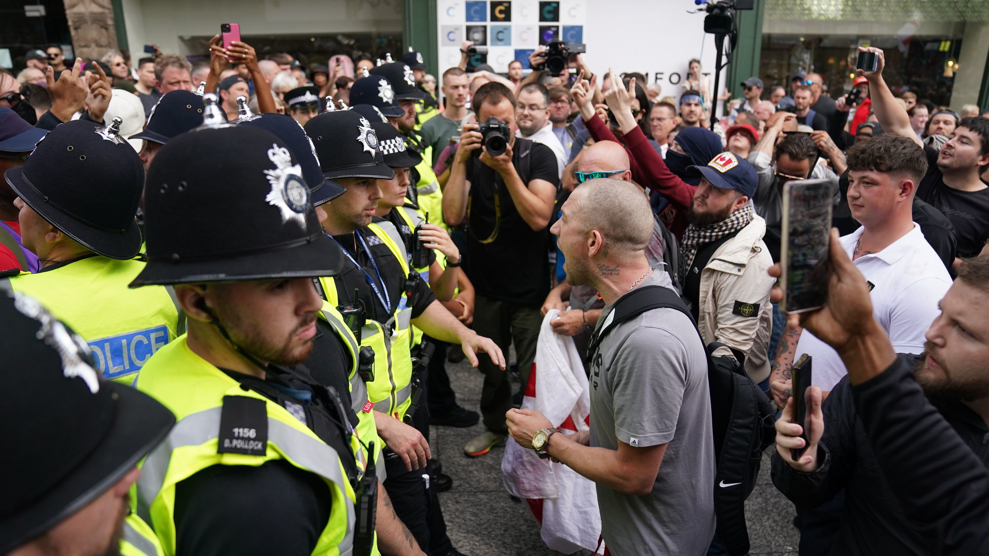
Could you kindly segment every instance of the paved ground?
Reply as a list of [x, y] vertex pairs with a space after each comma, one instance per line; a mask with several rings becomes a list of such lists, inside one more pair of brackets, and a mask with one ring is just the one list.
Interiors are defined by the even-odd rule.
[[[476, 459], [464, 457], [462, 447], [467, 441], [483, 431], [483, 426], [479, 424], [469, 429], [433, 427], [431, 431], [431, 445], [434, 456], [441, 459], [446, 473], [452, 476], [455, 484], [451, 490], [440, 495], [449, 534], [455, 547], [468, 556], [547, 556], [560, 554], [548, 549], [541, 540], [537, 523], [524, 503], [513, 502], [503, 487], [500, 465], [505, 448], [497, 448], [487, 455]], [[793, 507], [770, 483], [768, 457], [764, 457], [757, 487], [746, 502], [746, 510], [752, 555], [796, 556], [799, 534], [792, 525]], [[478, 409], [482, 380], [481, 375], [464, 362], [446, 365], [460, 404], [474, 410]]]

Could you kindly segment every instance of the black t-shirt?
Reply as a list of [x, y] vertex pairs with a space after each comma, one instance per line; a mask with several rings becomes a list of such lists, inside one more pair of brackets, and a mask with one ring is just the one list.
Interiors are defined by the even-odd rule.
[[960, 191], [947, 186], [943, 180], [943, 175], [937, 164], [939, 151], [929, 146], [924, 146], [928, 161], [928, 170], [926, 176], [922, 179], [918, 188], [917, 196], [942, 212], [952, 223], [957, 241], [958, 256], [964, 258], [977, 257], [989, 236], [989, 187], [973, 192]]
[[[535, 232], [518, 212], [506, 185], [496, 171], [481, 162], [479, 158], [472, 157], [467, 164], [466, 178], [471, 184], [470, 191], [467, 244], [463, 268], [478, 293], [492, 299], [527, 305], [537, 305], [543, 302], [550, 289], [550, 275], [548, 262], [549, 236], [548, 227]], [[545, 145], [533, 143], [525, 161], [520, 157], [520, 142], [517, 138], [513, 151], [513, 163], [517, 171], [528, 166], [526, 187], [532, 180], [541, 179], [555, 186], [559, 185], [557, 160], [552, 150]], [[496, 218], [496, 196], [500, 210], [500, 218]], [[520, 176], [526, 181], [525, 171], [519, 171]], [[493, 235], [494, 239], [489, 243], [482, 243]]]
[[[330, 517], [332, 505], [328, 486], [320, 476], [300, 469], [283, 460], [273, 460], [256, 467], [215, 465], [200, 471], [177, 484], [175, 497], [176, 553], [182, 555], [271, 554], [310, 555]], [[270, 373], [267, 380], [231, 371], [223, 371], [246, 387], [281, 405], [288, 399], [304, 409], [307, 427], [337, 451], [348, 474], [356, 474], [357, 468], [341, 428], [336, 425], [340, 416], [335, 408], [326, 408], [326, 402], [314, 390], [320, 387], [307, 367], [300, 365], [291, 372]], [[332, 361], [346, 359], [339, 344], [324, 332], [317, 337], [321, 355]], [[345, 373], [341, 385], [338, 370], [330, 385], [336, 389], [348, 419], [353, 420]], [[306, 404], [300, 391], [311, 394], [311, 403]], [[258, 511], [268, 507], [271, 511]]]
[[830, 120], [836, 110], [836, 102], [831, 98], [822, 94], [817, 101], [811, 108], [816, 112], [824, 117], [826, 122]]
[[828, 120], [825, 116], [818, 112], [816, 112], [811, 122], [807, 122], [807, 116], [797, 116], [796, 120], [799, 125], [808, 125], [815, 131], [828, 129]]
[[[357, 232], [371, 251], [370, 258], [359, 240], [355, 251], [355, 235], [351, 234], [333, 237], [338, 243], [354, 258], [364, 271], [354, 265], [347, 258], [344, 270], [334, 278], [337, 285], [338, 299], [342, 302], [352, 299], [355, 288], [364, 304], [367, 318], [383, 323], [387, 322], [396, 311], [405, 288], [406, 279], [402, 271], [401, 264], [389, 247], [385, 244], [372, 232], [362, 229]], [[436, 299], [425, 280], [419, 279], [413, 291], [413, 299], [408, 302], [412, 309], [412, 319], [417, 318]], [[386, 310], [368, 282], [369, 275], [381, 292], [381, 280], [383, 280], [391, 307]], [[383, 219], [375, 218], [375, 222], [383, 222]]]

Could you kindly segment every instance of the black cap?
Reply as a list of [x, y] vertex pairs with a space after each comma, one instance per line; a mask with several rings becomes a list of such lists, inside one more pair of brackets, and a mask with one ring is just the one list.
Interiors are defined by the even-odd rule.
[[389, 80], [383, 76], [377, 75], [357, 79], [351, 86], [349, 96], [350, 106], [369, 105], [378, 108], [385, 117], [400, 117], [404, 115], [405, 111], [395, 103], [395, 92]]
[[412, 49], [412, 47], [409, 47], [409, 51], [402, 57], [402, 63], [409, 66], [412, 69], [426, 69], [423, 58], [421, 53]]
[[253, 126], [240, 125], [217, 128], [204, 128], [177, 138], [161, 149], [150, 166], [145, 197], [145, 222], [148, 264], [130, 286], [296, 278], [335, 275], [343, 267], [340, 251], [321, 231], [299, 163], [285, 143], [273, 134]]
[[27, 52], [25, 56], [25, 61], [36, 60], [43, 60], [47, 63], [49, 59], [46, 52], [38, 49], [34, 49]]
[[324, 176], [330, 179], [353, 178], [391, 179], [395, 174], [384, 162], [380, 151], [378, 139], [368, 119], [358, 113], [348, 110], [322, 113], [309, 120], [304, 126], [315, 147]]
[[329, 70], [327, 66], [323, 65], [315, 65], [312, 70], [312, 74], [314, 75], [317, 73], [322, 73], [328, 76], [329, 76]]
[[247, 81], [242, 77], [238, 75], [232, 75], [220, 81], [217, 86], [219, 91], [226, 91], [236, 83], [247, 83]]
[[350, 107], [349, 110], [357, 113], [367, 118], [372, 124], [381, 122], [388, 123], [387, 117], [375, 106], [367, 104], [361, 104]]
[[413, 168], [422, 162], [422, 158], [419, 153], [407, 148], [405, 138], [395, 127], [388, 123], [371, 123], [372, 127], [377, 135], [379, 143], [379, 149], [382, 153], [385, 164], [392, 168]]
[[319, 88], [312, 86], [303, 86], [291, 90], [284, 94], [285, 101], [291, 109], [314, 108], [319, 107]]
[[133, 139], [141, 139], [161, 144], [165, 144], [171, 139], [182, 133], [189, 131], [203, 124], [204, 116], [204, 110], [203, 97], [189, 91], [177, 90], [165, 94], [160, 98], [151, 111], [145, 130], [128, 138]]
[[96, 253], [115, 259], [128, 259], [137, 255], [141, 246], [141, 233], [135, 218], [144, 185], [144, 167], [138, 155], [126, 140], [89, 121], [76, 120], [59, 125], [40, 141], [23, 166], [12, 168], [5, 173], [6, 181], [22, 200], [43, 218], [71, 238]]
[[310, 189], [313, 205], [318, 206], [344, 194], [346, 189], [332, 181], [326, 179], [323, 175], [311, 140], [306, 134], [302, 126], [295, 120], [289, 116], [275, 113], [263, 113], [238, 125], [255, 126], [270, 132], [283, 141], [292, 152], [302, 169], [302, 175]]
[[424, 93], [416, 87], [414, 76], [410, 67], [402, 62], [393, 62], [380, 65], [369, 71], [372, 76], [384, 76], [391, 84], [395, 93], [395, 100], [420, 100], [424, 99]]
[[[14, 291], [0, 294], [0, 380], [5, 386], [0, 392], [0, 428], [7, 457], [0, 458], [0, 552], [5, 554], [41, 535], [81, 509], [112, 487], [163, 439], [175, 423], [175, 418], [169, 410], [149, 396], [130, 387], [102, 381], [87, 343], [30, 297]], [[39, 397], [31, 393], [42, 394], [44, 408], [39, 407]]]

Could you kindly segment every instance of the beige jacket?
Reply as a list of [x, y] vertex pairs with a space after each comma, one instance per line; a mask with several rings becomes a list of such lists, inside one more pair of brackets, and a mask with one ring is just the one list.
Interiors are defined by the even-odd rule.
[[[717, 249], [701, 273], [698, 303], [699, 326], [705, 345], [718, 340], [745, 355], [744, 370], [758, 384], [770, 375], [770, 360], [767, 353], [772, 326], [772, 307], [770, 301], [770, 293], [774, 280], [767, 272], [773, 261], [762, 239], [766, 230], [766, 222], [755, 214], [753, 220], [735, 236]], [[714, 356], [731, 355], [723, 349]]]

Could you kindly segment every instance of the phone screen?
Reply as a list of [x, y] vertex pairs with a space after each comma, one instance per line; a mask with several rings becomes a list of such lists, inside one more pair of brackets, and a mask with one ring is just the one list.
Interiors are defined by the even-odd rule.
[[876, 71], [878, 64], [878, 54], [874, 52], [867, 52], [860, 51], [857, 58], [856, 69], [861, 69], [865, 71], [872, 72]]
[[[807, 391], [812, 381], [812, 357], [804, 353], [791, 368], [792, 377], [791, 382], [794, 405], [794, 422], [801, 425], [802, 429], [801, 437], [805, 442], [806, 447], [808, 441], [807, 428]], [[790, 449], [793, 459], [798, 460], [803, 454], [806, 448]]]
[[788, 313], [798, 313], [822, 307], [827, 299], [830, 228], [832, 217], [834, 191], [830, 180], [800, 180], [785, 183], [783, 191], [783, 211], [781, 249], [781, 259], [783, 266], [782, 284], [785, 294], [779, 309]]

